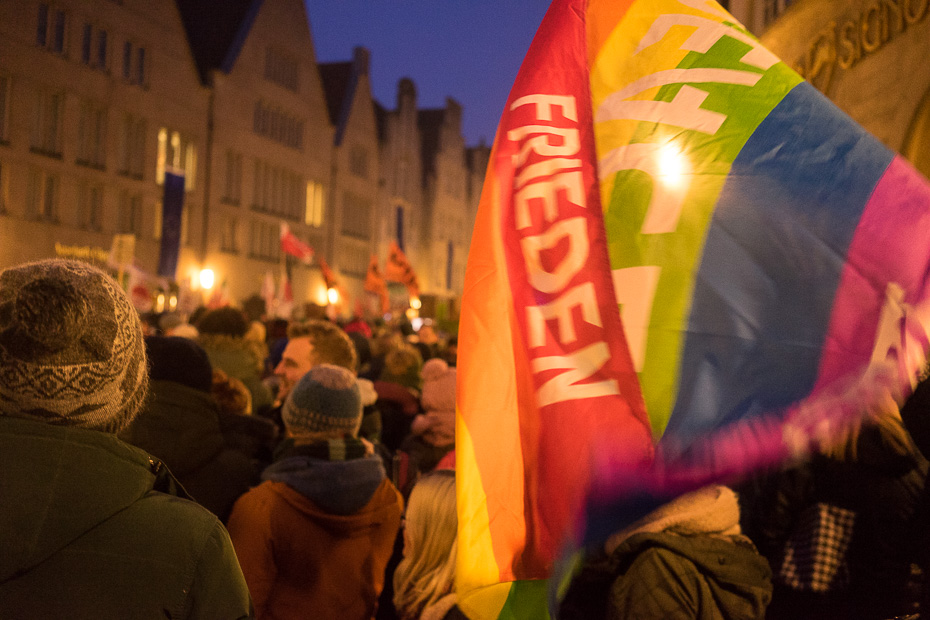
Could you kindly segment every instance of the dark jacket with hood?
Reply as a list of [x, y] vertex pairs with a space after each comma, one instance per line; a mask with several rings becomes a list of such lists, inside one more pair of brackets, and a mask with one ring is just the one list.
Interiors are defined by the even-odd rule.
[[235, 501], [253, 485], [259, 482], [249, 455], [229, 447], [221, 431], [216, 402], [210, 394], [173, 381], [151, 381], [149, 399], [142, 411], [120, 435], [122, 439], [146, 451], [163, 461], [191, 496], [225, 522]]
[[249, 594], [226, 530], [214, 515], [187, 499], [162, 462], [106, 433], [0, 416], [0, 618], [67, 618], [71, 620], [181, 618], [237, 619], [251, 617]]
[[283, 445], [275, 462], [263, 474], [265, 482], [251, 490], [238, 500], [229, 521], [229, 530], [255, 603], [256, 618], [337, 618], [341, 620], [370, 619], [375, 615], [378, 596], [384, 584], [384, 574], [400, 524], [402, 505], [400, 494], [386, 477], [380, 458], [365, 454], [360, 440], [349, 439], [329, 442], [342, 448], [326, 450], [327, 442], [296, 447], [291, 440]]

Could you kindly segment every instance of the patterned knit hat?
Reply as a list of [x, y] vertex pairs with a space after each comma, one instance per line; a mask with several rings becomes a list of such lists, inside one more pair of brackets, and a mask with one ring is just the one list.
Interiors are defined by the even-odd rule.
[[102, 271], [85, 263], [62, 260], [46, 260], [10, 268], [0, 273], [0, 414], [115, 433], [128, 424], [137, 413], [145, 397], [148, 381], [145, 349], [140, 321], [127, 296], [115, 281]]
[[288, 396], [282, 409], [282, 418], [286, 427], [294, 434], [318, 433], [355, 435], [358, 431], [362, 416], [362, 404], [356, 376], [350, 370], [330, 364], [321, 364], [314, 367], [299, 380]]

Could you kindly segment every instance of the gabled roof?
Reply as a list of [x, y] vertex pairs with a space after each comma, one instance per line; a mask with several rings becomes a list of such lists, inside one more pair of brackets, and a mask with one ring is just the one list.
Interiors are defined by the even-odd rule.
[[445, 118], [446, 109], [441, 108], [417, 110], [417, 122], [421, 137], [422, 181], [423, 187], [427, 187], [427, 181], [435, 172], [435, 164], [440, 145], [440, 138]]
[[215, 69], [228, 73], [237, 59], [246, 38], [264, 0], [223, 0], [219, 2], [212, 0], [175, 0], [186, 31], [189, 44], [202, 82], [208, 84], [210, 72]]
[[387, 138], [387, 130], [388, 120], [390, 113], [388, 109], [384, 107], [381, 103], [373, 99], [375, 113], [378, 141], [383, 144]]
[[355, 47], [352, 61], [344, 62], [321, 63], [318, 65], [324, 89], [329, 116], [332, 123], [336, 129], [334, 142], [337, 146], [341, 144], [353, 102], [357, 93], [360, 78], [368, 74], [370, 52], [364, 47]]
[[322, 63], [318, 65], [323, 85], [329, 117], [332, 124], [338, 127], [341, 113], [347, 94], [352, 76], [352, 62], [332, 62], [330, 63]]

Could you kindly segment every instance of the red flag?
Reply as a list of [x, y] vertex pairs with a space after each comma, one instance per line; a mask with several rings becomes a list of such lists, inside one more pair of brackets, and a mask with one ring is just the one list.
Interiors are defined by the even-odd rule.
[[405, 254], [396, 242], [392, 241], [390, 245], [389, 255], [385, 270], [385, 277], [388, 281], [404, 283], [412, 297], [419, 297], [419, 285], [417, 277]]
[[364, 289], [369, 292], [376, 294], [380, 298], [381, 309], [382, 313], [386, 313], [389, 308], [389, 297], [386, 282], [379, 269], [377, 256], [373, 254], [371, 257], [364, 285]]
[[286, 253], [296, 257], [306, 264], [308, 264], [312, 261], [314, 254], [313, 248], [303, 242], [294, 234], [289, 229], [288, 225], [282, 221], [280, 237], [281, 250]]
[[285, 272], [277, 291], [277, 296], [275, 300], [275, 316], [285, 318], [290, 318], [294, 306], [292, 289], [290, 281]]
[[337, 288], [338, 284], [336, 276], [325, 260], [321, 256], [318, 260], [325, 283], [327, 289], [333, 288]]

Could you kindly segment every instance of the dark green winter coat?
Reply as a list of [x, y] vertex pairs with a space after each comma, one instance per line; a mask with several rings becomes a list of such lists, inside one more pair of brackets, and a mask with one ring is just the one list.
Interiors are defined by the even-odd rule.
[[214, 515], [188, 499], [160, 461], [106, 433], [0, 416], [0, 619], [172, 619], [187, 618], [234, 619], [251, 617], [251, 600], [226, 530]]
[[761, 620], [770, 601], [772, 592], [771, 572], [767, 562], [745, 537], [687, 536], [665, 532], [635, 534], [619, 545], [610, 558], [615, 578], [609, 592], [606, 617], [612, 619], [635, 620], [665, 620], [686, 619], [709, 620]]

